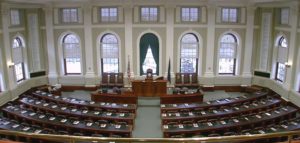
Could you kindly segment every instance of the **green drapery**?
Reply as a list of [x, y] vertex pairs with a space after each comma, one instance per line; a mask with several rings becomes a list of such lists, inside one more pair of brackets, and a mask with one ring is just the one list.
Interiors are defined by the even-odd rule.
[[149, 46], [150, 45], [153, 55], [155, 61], [157, 65], [156, 69], [156, 73], [153, 74], [159, 75], [159, 42], [157, 36], [151, 33], [147, 33], [143, 35], [140, 40], [140, 75], [143, 75], [143, 63], [145, 59], [147, 51], [147, 50]]

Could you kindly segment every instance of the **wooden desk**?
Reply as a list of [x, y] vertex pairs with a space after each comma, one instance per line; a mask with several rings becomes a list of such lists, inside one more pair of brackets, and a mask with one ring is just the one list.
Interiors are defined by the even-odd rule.
[[160, 103], [162, 104], [166, 104], [183, 103], [187, 103], [202, 102], [203, 100], [203, 94], [199, 92], [195, 93], [185, 94], [171, 94], [165, 95], [160, 97]]
[[165, 80], [158, 80], [148, 81], [150, 80], [145, 81], [139, 80], [134, 80], [136, 81], [132, 81], [132, 89], [134, 93], [135, 96], [144, 96], [148, 97], [163, 96], [167, 94], [167, 81]]
[[137, 104], [137, 96], [134, 96], [133, 93], [129, 94], [126, 94], [122, 95], [124, 94], [110, 93], [100, 93], [97, 91], [93, 91], [95, 92], [91, 92], [91, 100], [97, 102], [104, 102], [115, 103], [132, 104]]

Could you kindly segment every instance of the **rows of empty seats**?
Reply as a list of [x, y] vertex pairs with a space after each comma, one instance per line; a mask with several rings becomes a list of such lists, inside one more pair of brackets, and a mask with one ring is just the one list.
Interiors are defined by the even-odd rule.
[[34, 133], [42, 133], [68, 135], [86, 136], [109, 137], [131, 137], [134, 126], [134, 122], [136, 110], [136, 104], [125, 104], [102, 102], [98, 103], [96, 102], [58, 96], [42, 91], [38, 90], [34, 91], [28, 92], [20, 96], [20, 98], [3, 106], [1, 110], [3, 115], [0, 119], [0, 128], [8, 130], [22, 131]]
[[[240, 97], [222, 99], [201, 103], [164, 104], [161, 105], [162, 129], [165, 137], [192, 137], [211, 136], [234, 135], [249, 133], [249, 134], [258, 133], [263, 133], [272, 132], [266, 129], [272, 129], [273, 132], [284, 130], [291, 130], [300, 129], [300, 124], [294, 122], [297, 116], [298, 108], [289, 103], [283, 101], [277, 96], [271, 96], [268, 91], [261, 91], [250, 94], [246, 94]], [[281, 124], [285, 123], [285, 125], [277, 126]], [[291, 122], [284, 122], [289, 121]], [[253, 129], [255, 130], [248, 130]]]

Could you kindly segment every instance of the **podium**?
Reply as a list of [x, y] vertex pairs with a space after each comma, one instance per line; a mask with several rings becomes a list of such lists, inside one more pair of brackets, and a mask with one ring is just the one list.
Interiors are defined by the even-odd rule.
[[133, 81], [132, 82], [132, 89], [134, 93], [135, 96], [155, 97], [158, 97], [163, 96], [167, 94], [167, 81], [165, 80], [135, 80]]

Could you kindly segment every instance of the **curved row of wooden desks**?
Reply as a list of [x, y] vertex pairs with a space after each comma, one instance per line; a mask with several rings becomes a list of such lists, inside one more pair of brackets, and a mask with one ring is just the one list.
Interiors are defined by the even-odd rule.
[[[191, 137], [210, 136], [233, 135], [248, 133], [263, 133], [272, 132], [266, 129], [266, 126], [274, 132], [285, 130], [293, 130], [300, 129], [300, 124], [293, 123], [296, 117], [297, 117], [298, 107], [283, 101], [277, 96], [272, 96], [266, 91], [261, 91], [250, 94], [246, 94], [242, 96], [234, 98], [226, 98], [207, 102], [203, 102], [172, 104], [161, 104], [162, 132], [163, 130], [164, 137]], [[282, 123], [287, 120], [281, 127], [277, 125]], [[251, 129], [253, 130], [246, 130]]]
[[134, 126], [134, 122], [136, 110], [136, 104], [128, 104], [105, 102], [96, 102], [58, 96], [42, 91], [37, 90], [33, 92], [22, 95], [17, 101], [9, 103], [2, 107], [2, 112], [5, 118], [0, 119], [0, 124], [0, 128], [20, 131], [21, 130], [28, 132], [43, 132], [45, 128], [47, 133], [62, 134], [84, 135], [87, 136], [112, 137], [131, 137]]

